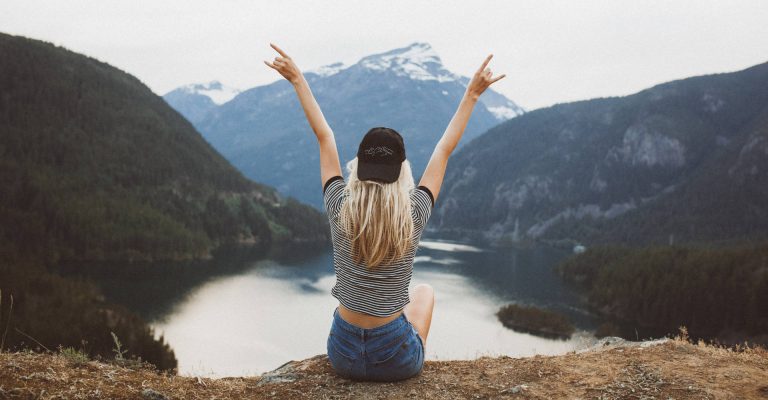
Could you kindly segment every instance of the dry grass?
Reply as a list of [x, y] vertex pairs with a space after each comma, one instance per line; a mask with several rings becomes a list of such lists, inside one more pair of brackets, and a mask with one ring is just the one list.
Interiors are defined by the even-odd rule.
[[702, 343], [689, 343], [684, 335], [664, 342], [617, 344], [559, 356], [537, 356], [525, 358], [485, 357], [470, 361], [443, 361], [427, 362], [421, 375], [399, 383], [355, 382], [339, 378], [333, 372], [325, 355], [290, 363], [276, 371], [256, 377], [210, 379], [162, 374], [146, 366], [133, 369], [93, 360], [77, 364], [61, 354], [17, 353], [0, 353], [0, 398], [45, 399], [61, 398], [80, 399], [114, 398], [177, 399], [231, 399], [254, 398], [321, 399], [398, 399], [402, 398], [441, 399], [521, 398], [532, 399], [568, 398], [595, 399], [768, 399], [768, 352], [761, 348], [742, 348], [737, 351]]

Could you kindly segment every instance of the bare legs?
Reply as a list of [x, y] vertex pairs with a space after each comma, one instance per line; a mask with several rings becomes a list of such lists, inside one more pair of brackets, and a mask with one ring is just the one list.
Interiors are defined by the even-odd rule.
[[434, 290], [429, 284], [420, 284], [415, 286], [411, 295], [410, 303], [405, 306], [404, 311], [407, 319], [414, 325], [426, 348], [427, 338], [431, 323], [434, 304]]

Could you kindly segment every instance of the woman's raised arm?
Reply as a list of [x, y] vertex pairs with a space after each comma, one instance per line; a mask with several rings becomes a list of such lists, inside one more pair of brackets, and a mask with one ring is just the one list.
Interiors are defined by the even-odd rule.
[[460, 140], [476, 103], [483, 92], [493, 83], [503, 78], [505, 74], [500, 75], [492, 79], [491, 69], [486, 67], [493, 55], [491, 53], [484, 61], [469, 83], [456, 112], [434, 150], [419, 184], [427, 187], [432, 193], [436, 202], [443, 179], [448, 159]]
[[342, 175], [338, 152], [334, 135], [312, 93], [308, 83], [303, 75], [292, 59], [281, 49], [270, 42], [271, 47], [275, 49], [280, 55], [274, 59], [272, 64], [264, 60], [266, 65], [276, 70], [293, 85], [305, 113], [307, 119], [318, 141], [320, 153], [321, 181], [321, 186], [330, 178], [337, 175]]

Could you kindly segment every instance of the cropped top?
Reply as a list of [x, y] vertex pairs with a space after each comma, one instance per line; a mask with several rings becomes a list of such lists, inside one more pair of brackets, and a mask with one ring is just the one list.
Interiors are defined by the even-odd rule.
[[419, 186], [410, 191], [410, 197], [412, 208], [411, 215], [414, 222], [413, 243], [412, 250], [403, 257], [390, 263], [384, 263], [372, 269], [363, 264], [355, 263], [351, 253], [351, 242], [339, 224], [339, 213], [342, 205], [348, 194], [345, 190], [346, 186], [342, 176], [337, 175], [327, 180], [323, 188], [324, 206], [330, 223], [334, 254], [333, 259], [336, 281], [331, 293], [343, 306], [350, 310], [379, 317], [387, 317], [404, 308], [410, 302], [408, 288], [412, 275], [414, 257], [424, 228], [434, 206], [434, 196], [426, 186]]

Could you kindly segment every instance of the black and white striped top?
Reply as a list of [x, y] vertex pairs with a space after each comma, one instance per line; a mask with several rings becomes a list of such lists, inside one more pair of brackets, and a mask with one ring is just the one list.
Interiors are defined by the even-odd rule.
[[366, 265], [354, 263], [351, 253], [351, 244], [339, 224], [339, 212], [344, 201], [348, 195], [343, 177], [338, 175], [328, 179], [323, 188], [324, 204], [330, 223], [334, 253], [334, 267], [337, 280], [331, 294], [345, 307], [354, 311], [380, 317], [385, 317], [401, 310], [410, 302], [408, 288], [412, 274], [414, 256], [424, 228], [434, 206], [434, 198], [430, 190], [424, 186], [415, 187], [410, 193], [414, 226], [412, 250], [404, 257], [389, 264], [385, 263], [370, 270]]

